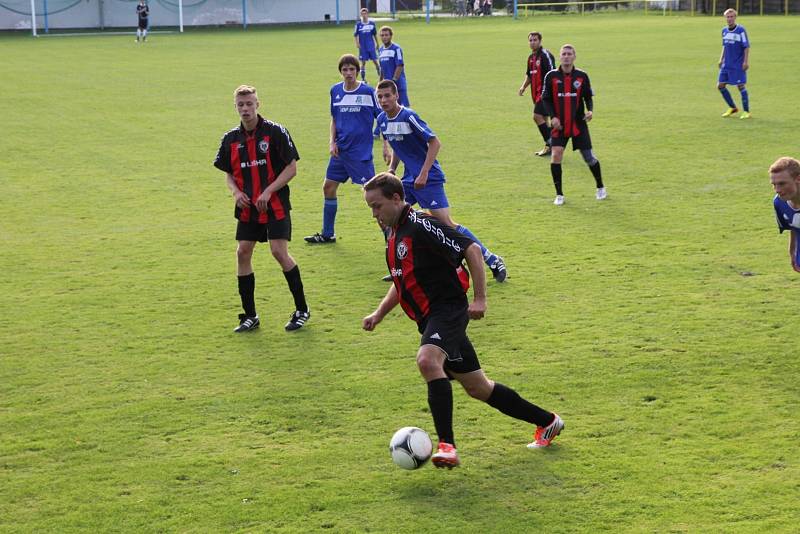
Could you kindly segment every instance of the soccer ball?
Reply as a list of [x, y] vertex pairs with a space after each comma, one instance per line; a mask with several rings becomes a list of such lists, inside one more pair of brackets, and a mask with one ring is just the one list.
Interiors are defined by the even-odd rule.
[[395, 464], [404, 469], [411, 470], [419, 468], [423, 465], [430, 459], [432, 452], [432, 443], [427, 433], [422, 429], [415, 427], [403, 427], [396, 432], [391, 439], [389, 448], [392, 459]]

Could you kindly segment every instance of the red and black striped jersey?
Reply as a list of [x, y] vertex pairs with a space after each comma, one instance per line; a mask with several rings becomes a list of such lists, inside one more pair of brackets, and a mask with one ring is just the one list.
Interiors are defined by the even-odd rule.
[[386, 253], [387, 264], [402, 308], [411, 319], [419, 323], [433, 311], [447, 306], [450, 310], [454, 305], [468, 307], [466, 293], [469, 286], [469, 275], [463, 264], [465, 251], [475, 241], [445, 225], [426, 213], [416, 211], [406, 204], [396, 227], [392, 228], [387, 244]]
[[[585, 125], [584, 117], [585, 110], [592, 111], [593, 105], [591, 84], [587, 73], [574, 67], [571, 72], [565, 73], [560, 66], [558, 70], [552, 70], [545, 76], [542, 94], [542, 101], [549, 116], [558, 118], [561, 123], [565, 137], [577, 136], [581, 132], [580, 127]], [[559, 136], [560, 132], [554, 129], [554, 135]]]
[[299, 155], [290, 135], [283, 125], [263, 119], [259, 114], [256, 128], [251, 132], [247, 132], [242, 124], [226, 133], [223, 137], [214, 164], [218, 169], [233, 175], [237, 185], [250, 199], [253, 205], [243, 208], [235, 207], [235, 217], [243, 222], [255, 222], [264, 223], [285, 218], [291, 208], [288, 185], [284, 186], [272, 195], [266, 212], [259, 212], [255, 207], [255, 202], [268, 185], [273, 182], [292, 161], [299, 160]]
[[554, 57], [550, 51], [541, 47], [537, 52], [530, 54], [527, 61], [526, 70], [526, 75], [529, 79], [531, 84], [531, 95], [534, 103], [538, 103], [541, 99], [541, 95], [543, 87], [543, 81], [546, 74], [551, 70], [555, 68], [555, 61]]

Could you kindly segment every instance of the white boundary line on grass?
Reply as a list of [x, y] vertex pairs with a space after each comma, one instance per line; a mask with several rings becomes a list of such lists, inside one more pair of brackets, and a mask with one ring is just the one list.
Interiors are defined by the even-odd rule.
[[[121, 31], [119, 32], [76, 32], [72, 33], [68, 32], [62, 33], [39, 33], [38, 37], [70, 37], [75, 36], [79, 37], [86, 36], [108, 36], [131, 35], [136, 35], [136, 31]], [[148, 35], [153, 34], [168, 34], [177, 33], [179, 32], [168, 30], [161, 31], [148, 31]]]

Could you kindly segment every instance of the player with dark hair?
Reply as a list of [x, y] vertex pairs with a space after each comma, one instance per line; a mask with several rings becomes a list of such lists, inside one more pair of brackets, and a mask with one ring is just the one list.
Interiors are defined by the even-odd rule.
[[[371, 179], [364, 187], [365, 200], [377, 221], [391, 229], [386, 249], [386, 260], [393, 283], [375, 311], [363, 319], [361, 327], [371, 332], [398, 303], [408, 316], [415, 321], [422, 336], [417, 354], [417, 364], [428, 390], [428, 401], [439, 441], [438, 449], [431, 459], [436, 467], [456, 467], [460, 462], [455, 446], [453, 427], [453, 399], [450, 379], [456, 379], [471, 397], [485, 402], [504, 414], [536, 425], [533, 441], [528, 444], [529, 449], [547, 447], [565, 426], [560, 417], [529, 402], [512, 389], [491, 380], [484, 373], [466, 331], [470, 319], [480, 320], [486, 312], [486, 284], [480, 249], [472, 239], [422, 212], [414, 211], [404, 198], [405, 186], [395, 175], [384, 172]], [[468, 301], [469, 274], [473, 281], [473, 302]], [[462, 266], [465, 260], [469, 273]]]
[[359, 54], [361, 79], [366, 82], [366, 63], [369, 59], [373, 62], [378, 76], [380, 79], [380, 67], [377, 60], [377, 49], [379, 45], [377, 37], [376, 25], [368, 16], [369, 13], [367, 8], [361, 8], [359, 20], [355, 24], [354, 36], [355, 44]]
[[379, 36], [383, 44], [379, 49], [380, 73], [380, 80], [390, 80], [394, 82], [397, 88], [400, 104], [407, 107], [410, 106], [408, 95], [407, 85], [403, 52], [401, 47], [393, 42], [393, 29], [387, 25], [380, 28]]
[[288, 332], [301, 328], [310, 317], [299, 268], [288, 252], [288, 242], [291, 238], [290, 197], [288, 183], [296, 174], [299, 155], [288, 131], [280, 124], [265, 119], [257, 112], [260, 105], [256, 90], [253, 86], [241, 85], [234, 91], [235, 107], [241, 119], [241, 124], [223, 136], [214, 166], [226, 173], [227, 184], [235, 201], [235, 217], [238, 221], [236, 234], [238, 286], [244, 313], [239, 315], [239, 326], [233, 331], [240, 333], [259, 328], [260, 320], [256, 310], [254, 297], [255, 279], [252, 263], [253, 252], [257, 242], [268, 242], [273, 256], [280, 265], [294, 300], [295, 309], [285, 327]]
[[536, 153], [537, 156], [545, 156], [551, 154], [550, 133], [550, 127], [545, 116], [544, 106], [541, 101], [544, 77], [551, 70], [555, 68], [555, 59], [551, 52], [541, 46], [542, 37], [541, 33], [533, 31], [528, 34], [529, 45], [532, 52], [527, 59], [526, 72], [523, 83], [518, 91], [519, 96], [523, 95], [527, 87], [531, 85], [531, 96], [534, 104], [533, 113], [533, 119], [538, 128], [545, 143], [544, 148]]
[[573, 45], [565, 44], [560, 51], [560, 67], [547, 73], [543, 82], [542, 101], [546, 115], [551, 118], [551, 142], [552, 146], [551, 165], [551, 173], [556, 192], [555, 205], [561, 205], [565, 202], [562, 187], [562, 169], [561, 165], [564, 149], [571, 138], [573, 150], [579, 150], [595, 179], [597, 188], [596, 200], [604, 200], [607, 196], [601, 173], [600, 163], [593, 154], [588, 125], [593, 115], [593, 95], [588, 73], [574, 67], [575, 51]]
[[138, 19], [137, 35], [136, 42], [146, 42], [149, 22], [149, 7], [146, 2], [146, 0], [139, 0], [136, 10]]
[[350, 54], [344, 54], [339, 61], [339, 71], [344, 80], [332, 86], [330, 90], [330, 158], [323, 186], [324, 202], [322, 232], [303, 238], [307, 242], [313, 244], [335, 243], [336, 239], [334, 226], [338, 205], [337, 192], [339, 185], [350, 179], [352, 183], [361, 186], [375, 174], [373, 162], [373, 127], [375, 118], [380, 112], [373, 89], [357, 79], [359, 64], [358, 59]]
[[779, 232], [790, 231], [789, 248], [790, 261], [794, 270], [800, 273], [800, 161], [790, 157], [781, 157], [773, 163], [769, 170], [771, 183], [776, 194], [773, 201]]
[[505, 281], [507, 274], [506, 266], [502, 258], [488, 250], [468, 228], [453, 221], [450, 215], [449, 204], [444, 188], [445, 176], [436, 158], [441, 146], [440, 140], [416, 112], [399, 104], [397, 87], [392, 80], [382, 80], [377, 87], [377, 100], [383, 111], [377, 118], [378, 127], [384, 139], [384, 157], [389, 159], [389, 172], [394, 174], [400, 163], [404, 165], [402, 183], [405, 190], [405, 197], [410, 205], [418, 204], [443, 223], [468, 236], [480, 246], [485, 263], [489, 266], [496, 281], [501, 282]]
[[749, 108], [749, 97], [746, 87], [747, 76], [746, 72], [749, 67], [749, 57], [750, 43], [744, 27], [736, 23], [737, 13], [734, 9], [730, 8], [723, 12], [726, 20], [726, 27], [722, 29], [722, 50], [719, 63], [718, 89], [729, 108], [721, 117], [729, 117], [739, 112], [726, 86], [728, 84], [736, 84], [741, 96], [743, 109], [740, 119], [751, 119]]

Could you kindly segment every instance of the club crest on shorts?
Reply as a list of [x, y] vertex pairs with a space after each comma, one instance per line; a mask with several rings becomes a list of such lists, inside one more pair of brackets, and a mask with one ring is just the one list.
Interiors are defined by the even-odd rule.
[[405, 259], [408, 253], [408, 248], [405, 242], [401, 242], [397, 245], [396, 249], [396, 253], [398, 258], [402, 260], [403, 259]]
[[269, 142], [265, 139], [261, 140], [258, 144], [258, 150], [262, 153], [267, 153], [269, 146]]

